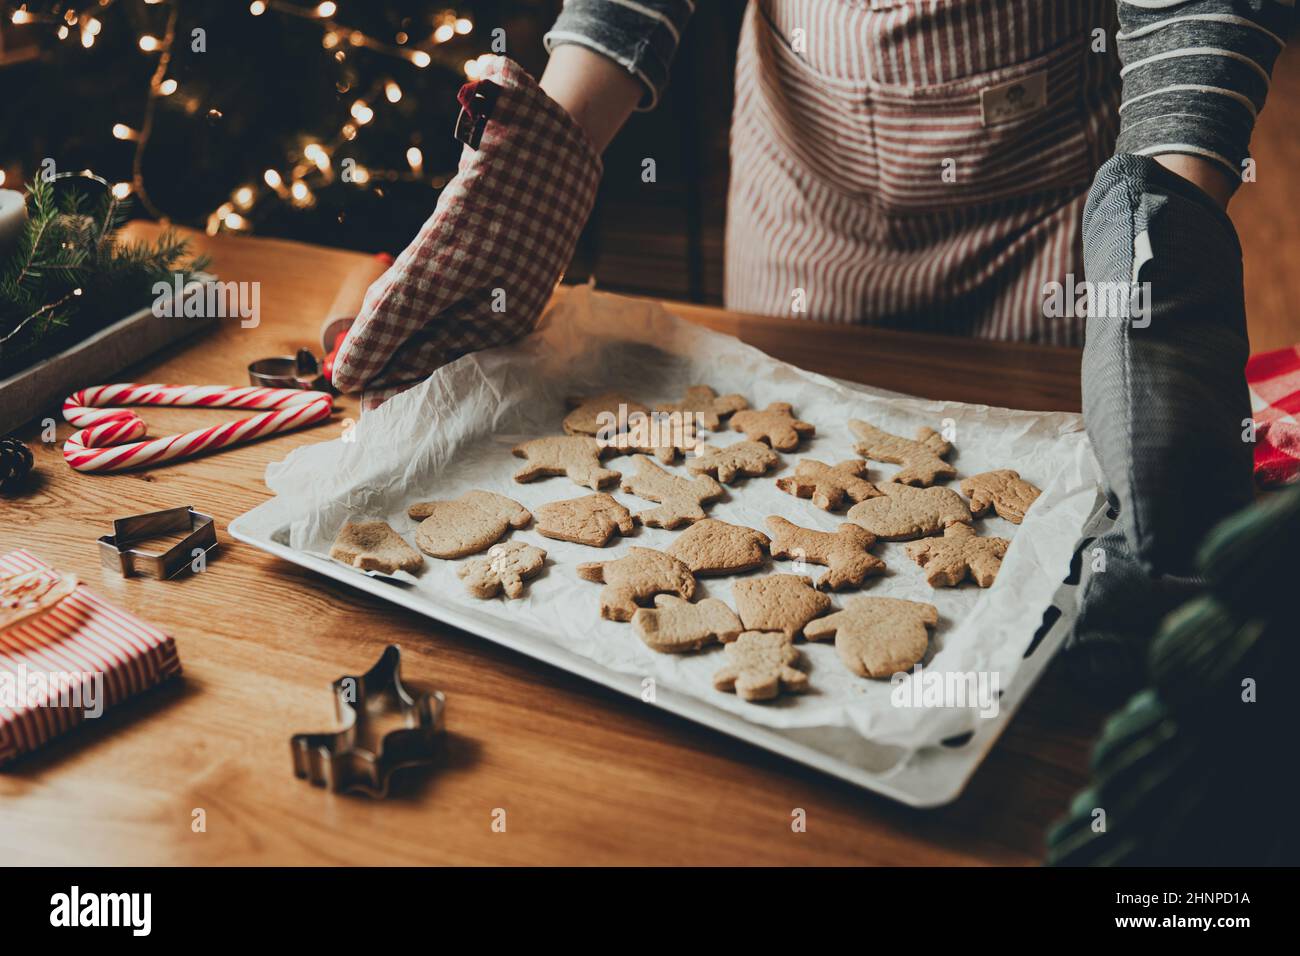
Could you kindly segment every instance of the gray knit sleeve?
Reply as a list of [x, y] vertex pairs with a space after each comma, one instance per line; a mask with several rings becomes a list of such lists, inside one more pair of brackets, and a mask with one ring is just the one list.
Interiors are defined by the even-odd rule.
[[652, 110], [668, 82], [669, 68], [687, 21], [694, 10], [694, 0], [566, 0], [560, 15], [543, 40], [548, 52], [560, 45], [571, 43], [582, 45], [615, 61], [642, 82], [645, 91], [637, 109]]
[[1118, 50], [1123, 64], [1123, 99], [1117, 152], [1151, 156], [1173, 152], [1197, 156], [1222, 164], [1234, 178], [1240, 178], [1256, 118], [1267, 97], [1272, 69], [1294, 17], [1294, 0], [1119, 0]]

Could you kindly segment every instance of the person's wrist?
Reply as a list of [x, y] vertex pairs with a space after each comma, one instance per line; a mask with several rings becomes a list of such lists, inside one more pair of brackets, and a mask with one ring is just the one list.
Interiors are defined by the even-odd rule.
[[577, 44], [564, 44], [554, 49], [539, 83], [540, 88], [564, 109], [587, 136], [597, 153], [602, 153], [634, 109], [644, 92], [640, 82], [613, 60]]
[[1185, 154], [1164, 154], [1153, 156], [1154, 160], [1165, 168], [1196, 186], [1211, 197], [1222, 209], [1226, 208], [1240, 182], [1217, 163], [1198, 157]]

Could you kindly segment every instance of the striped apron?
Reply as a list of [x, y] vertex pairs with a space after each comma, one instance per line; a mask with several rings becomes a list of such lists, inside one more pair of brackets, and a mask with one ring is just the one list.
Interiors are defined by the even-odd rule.
[[1081, 346], [1084, 318], [1045, 315], [1045, 285], [1083, 278], [1080, 218], [1093, 173], [1111, 156], [1118, 125], [1119, 69], [1113, 50], [1114, 0], [750, 0], [738, 52], [726, 248], [726, 306], [736, 310], [976, 337]]

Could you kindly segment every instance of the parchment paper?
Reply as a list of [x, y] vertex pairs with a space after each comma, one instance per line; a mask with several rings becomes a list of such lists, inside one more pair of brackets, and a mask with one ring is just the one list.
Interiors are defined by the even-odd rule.
[[[295, 548], [323, 555], [347, 518], [383, 517], [413, 545], [416, 524], [404, 512], [413, 501], [450, 498], [475, 488], [503, 493], [530, 507], [590, 493], [562, 476], [519, 485], [511, 477], [522, 462], [511, 455], [512, 446], [528, 438], [561, 433], [565, 396], [618, 389], [647, 404], [679, 398], [687, 385], [702, 383], [747, 396], [753, 408], [788, 400], [800, 418], [816, 424], [818, 434], [766, 476], [741, 482], [709, 510], [713, 517], [765, 531], [764, 518], [777, 513], [803, 526], [833, 531], [844, 518], [777, 490], [774, 480], [806, 456], [830, 463], [854, 457], [847, 419], [857, 417], [909, 438], [920, 425], [952, 428], [959, 477], [1011, 466], [1044, 491], [1021, 527], [992, 516], [975, 523], [980, 532], [1014, 540], [993, 588], [931, 589], [900, 543], [880, 543], [874, 549], [889, 569], [861, 590], [833, 594], [834, 610], [855, 594], [901, 597], [936, 604], [941, 615], [924, 666], [934, 671], [996, 672], [1002, 689], [1009, 687], [1055, 589], [1067, 573], [1073, 547], [1095, 501], [1100, 476], [1078, 414], [1031, 412], [919, 399], [844, 384], [782, 363], [729, 337], [685, 323], [652, 302], [620, 298], [579, 286], [556, 299], [537, 332], [515, 345], [463, 357], [365, 417], [341, 439], [297, 450], [266, 473], [283, 521], [277, 538]], [[850, 728], [875, 742], [915, 749], [974, 727], [974, 709], [895, 707], [889, 682], [860, 679], [843, 667], [831, 643], [800, 643], [811, 686], [808, 694], [756, 705], [712, 689], [712, 676], [725, 660], [721, 647], [687, 656], [659, 654], [645, 647], [631, 626], [598, 617], [598, 585], [577, 578], [578, 562], [615, 559], [633, 545], [666, 548], [678, 532], [646, 528], [601, 550], [545, 538], [531, 528], [512, 534], [548, 551], [548, 567], [520, 600], [481, 601], [468, 595], [455, 573], [457, 562], [431, 559], [413, 588], [436, 606], [454, 605], [478, 613], [486, 627], [510, 628], [527, 621], [565, 648], [621, 673], [648, 678], [754, 722], [776, 728]], [[704, 578], [698, 594], [731, 602], [732, 578]], [[634, 512], [654, 505], [614, 488], [611, 493]], [[725, 428], [705, 438], [712, 444], [727, 445], [744, 436]], [[871, 479], [885, 480], [898, 468], [872, 462]], [[790, 572], [791, 562], [774, 560], [758, 574]], [[606, 467], [631, 469], [631, 458], [613, 457]], [[680, 462], [669, 471], [686, 475]]]

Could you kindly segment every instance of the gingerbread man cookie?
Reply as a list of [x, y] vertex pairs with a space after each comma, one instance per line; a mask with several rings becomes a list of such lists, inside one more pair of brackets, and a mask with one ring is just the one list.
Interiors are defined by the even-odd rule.
[[970, 510], [976, 516], [983, 516], [992, 506], [997, 515], [1017, 525], [1022, 522], [1027, 511], [1041, 493], [1038, 488], [1021, 478], [1016, 470], [1002, 469], [979, 474], [962, 480], [960, 489], [970, 500]]
[[865, 461], [855, 459], [843, 461], [833, 466], [811, 459], [802, 459], [797, 464], [794, 475], [777, 479], [776, 484], [779, 489], [800, 498], [811, 498], [816, 507], [829, 511], [839, 508], [846, 498], [855, 504], [881, 494], [873, 483], [867, 480], [868, 468]]
[[910, 670], [927, 653], [929, 638], [927, 629], [938, 623], [938, 611], [933, 605], [895, 598], [873, 597], [856, 597], [846, 601], [845, 609], [809, 623], [804, 632], [808, 640], [819, 640], [834, 635], [837, 653], [847, 668], [862, 677], [887, 678], [896, 672]]
[[737, 477], [742, 475], [752, 477], [760, 476], [780, 461], [779, 456], [766, 444], [756, 441], [741, 441], [725, 447], [699, 445], [695, 456], [689, 459], [686, 464], [687, 470], [694, 475], [711, 475], [724, 485], [732, 484]]
[[600, 467], [601, 456], [612, 451], [603, 446], [594, 438], [583, 435], [545, 437], [524, 442], [512, 449], [514, 456], [527, 459], [527, 464], [516, 472], [514, 480], [521, 483], [530, 482], [542, 477], [564, 475], [577, 484], [596, 490], [620, 479], [622, 473]]
[[932, 485], [937, 479], [951, 477], [957, 473], [955, 467], [942, 459], [953, 447], [940, 434], [927, 427], [918, 428], [916, 440], [906, 439], [884, 431], [868, 423], [851, 419], [847, 424], [859, 440], [853, 447], [864, 458], [902, 465], [901, 470], [890, 479], [900, 484], [923, 486]]
[[673, 593], [688, 601], [693, 596], [696, 584], [694, 576], [684, 564], [666, 553], [652, 549], [634, 547], [624, 556], [613, 561], [584, 563], [577, 566], [578, 575], [586, 580], [605, 584], [600, 596], [601, 617], [617, 621], [630, 621], [640, 604], [644, 604], [659, 593]]
[[885, 541], [907, 540], [939, 533], [949, 526], [958, 523], [969, 523], [974, 519], [960, 496], [950, 489], [941, 487], [919, 488], [888, 482], [876, 486], [882, 495], [854, 505], [847, 513], [846, 518]]
[[666, 551], [681, 561], [697, 575], [717, 575], [744, 572], [758, 567], [765, 563], [769, 539], [764, 533], [711, 518], [707, 518], [692, 525], [675, 540]]
[[713, 679], [715, 689], [726, 692], [734, 692], [741, 698], [748, 701], [770, 700], [782, 693], [802, 693], [807, 687], [807, 675], [795, 666], [800, 662], [801, 654], [783, 633], [746, 631], [724, 649], [727, 659], [726, 665], [716, 673]]
[[724, 488], [714, 479], [704, 475], [688, 479], [669, 474], [644, 455], [633, 459], [637, 469], [634, 475], [624, 478], [621, 486], [623, 491], [660, 503], [660, 507], [637, 513], [636, 518], [647, 526], [672, 529], [704, 519], [706, 515], [703, 505], [715, 501], [724, 494]]
[[603, 493], [597, 493], [578, 498], [547, 503], [537, 510], [537, 531], [546, 537], [596, 547], [604, 547], [615, 534], [628, 535], [635, 530], [636, 523], [628, 510], [610, 495]]
[[791, 639], [798, 637], [808, 622], [826, 611], [831, 605], [830, 597], [814, 588], [811, 577], [799, 575], [777, 574], [737, 582], [733, 588], [733, 599], [742, 622], [747, 630], [779, 631]]
[[593, 396], [567, 398], [567, 404], [571, 410], [563, 420], [563, 430], [570, 435], [612, 435], [625, 430], [629, 421], [636, 415], [644, 415], [650, 411], [646, 406], [615, 391]]
[[946, 529], [942, 538], [914, 542], [906, 546], [907, 555], [926, 570], [926, 580], [932, 587], [957, 586], [969, 576], [982, 588], [988, 588], [993, 584], [1010, 543], [1006, 538], [978, 536], [973, 528], [966, 524], [955, 524]]
[[364, 571], [378, 571], [390, 575], [400, 570], [412, 573], [420, 570], [424, 564], [424, 558], [384, 521], [356, 522], [348, 521], [341, 528], [330, 550], [330, 557]]
[[784, 402], [771, 403], [765, 410], [747, 409], [734, 414], [731, 419], [731, 427], [747, 435], [750, 439], [765, 442], [778, 451], [790, 451], [797, 448], [801, 438], [812, 436], [816, 428], [811, 424], [794, 418], [792, 405]]
[[416, 531], [416, 544], [424, 552], [437, 558], [457, 558], [480, 552], [497, 542], [512, 528], [524, 528], [531, 520], [533, 515], [518, 502], [505, 496], [481, 490], [471, 490], [456, 499], [415, 503], [407, 509], [408, 516], [421, 522]]
[[833, 590], [851, 586], [859, 586], [867, 576], [883, 573], [885, 565], [884, 561], [868, 552], [876, 540], [874, 535], [855, 524], [844, 523], [833, 533], [802, 528], [778, 516], [767, 518], [767, 526], [772, 535], [771, 552], [773, 557], [800, 560], [825, 566], [829, 569], [817, 582], [816, 586], [823, 590]]
[[485, 556], [467, 561], [458, 567], [457, 573], [473, 596], [483, 599], [491, 599], [504, 590], [507, 597], [514, 599], [521, 597], [524, 591], [524, 581], [537, 575], [545, 565], [546, 551], [535, 546], [517, 540], [494, 545]]
[[728, 643], [735, 640], [743, 628], [737, 615], [722, 601], [710, 598], [691, 603], [673, 595], [660, 594], [655, 597], [655, 608], [639, 608], [633, 616], [632, 623], [645, 644], [654, 650], [666, 653], [694, 651], [714, 642]]
[[681, 401], [657, 405], [655, 410], [667, 413], [674, 413], [691, 418], [701, 427], [710, 431], [718, 431], [722, 419], [748, 407], [747, 401], [737, 393], [718, 397], [712, 388], [706, 385], [694, 385], [687, 388]]

